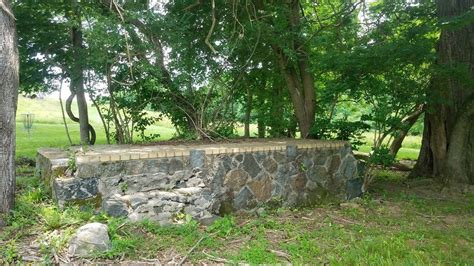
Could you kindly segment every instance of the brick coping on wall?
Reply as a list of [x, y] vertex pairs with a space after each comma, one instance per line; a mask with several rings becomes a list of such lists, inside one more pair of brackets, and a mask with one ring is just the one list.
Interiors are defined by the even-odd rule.
[[85, 150], [78, 147], [73, 147], [68, 151], [55, 148], [44, 148], [38, 150], [38, 154], [52, 160], [63, 159], [69, 159], [71, 151], [76, 153], [75, 158], [77, 164], [93, 162], [102, 162], [123, 161], [145, 159], [161, 158], [183, 156], [189, 156], [192, 150], [203, 150], [206, 155], [212, 155], [238, 153], [276, 151], [284, 150], [289, 146], [296, 146], [297, 149], [337, 149], [350, 145], [347, 141], [303, 140], [260, 140], [254, 141], [230, 143], [199, 144], [157, 145], [99, 145], [88, 147]]

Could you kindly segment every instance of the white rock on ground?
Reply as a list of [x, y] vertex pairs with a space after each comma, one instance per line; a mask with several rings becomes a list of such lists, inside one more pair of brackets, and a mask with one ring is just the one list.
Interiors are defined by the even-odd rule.
[[89, 223], [79, 228], [69, 243], [69, 247], [68, 249], [70, 257], [87, 257], [93, 255], [93, 253], [103, 252], [109, 250], [111, 247], [111, 242], [108, 233], [108, 226], [104, 224], [98, 223]]

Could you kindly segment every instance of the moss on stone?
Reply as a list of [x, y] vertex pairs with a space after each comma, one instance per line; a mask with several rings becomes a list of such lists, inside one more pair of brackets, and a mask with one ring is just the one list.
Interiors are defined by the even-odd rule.
[[228, 198], [220, 202], [219, 214], [220, 216], [224, 216], [232, 213], [233, 211], [234, 206], [233, 205], [233, 200], [230, 198]]
[[76, 199], [68, 201], [65, 205], [66, 206], [70, 206], [74, 205], [79, 206], [91, 205], [95, 207], [97, 209], [101, 208], [102, 204], [102, 197], [101, 193], [97, 193], [94, 197], [92, 197], [84, 199]]

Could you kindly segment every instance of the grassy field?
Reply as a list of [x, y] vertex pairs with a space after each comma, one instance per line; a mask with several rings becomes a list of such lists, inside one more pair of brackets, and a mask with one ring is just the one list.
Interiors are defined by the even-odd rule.
[[[64, 147], [69, 145], [69, 143], [62, 120], [60, 105], [58, 100], [46, 98], [47, 99], [32, 99], [20, 97], [18, 105], [17, 118], [17, 156], [34, 157], [38, 148], [45, 147]], [[160, 134], [159, 140], [166, 140], [171, 138], [175, 131], [168, 119], [163, 119], [147, 129], [147, 133], [154, 134]], [[90, 122], [95, 128], [97, 135], [97, 139], [96, 144], [106, 144], [106, 138], [100, 118], [95, 108], [91, 107], [89, 109]], [[33, 113], [35, 117], [33, 127], [29, 136], [23, 125], [23, 113]], [[79, 143], [79, 125], [69, 120], [67, 122], [72, 140], [75, 144]], [[76, 110], [77, 106], [73, 104], [73, 110]]]
[[[417, 160], [419, 153], [419, 152], [421, 145], [421, 136], [406, 136], [402, 145], [402, 147], [399, 151], [397, 155], [397, 159], [400, 159]], [[373, 144], [373, 134], [368, 132], [363, 135], [365, 139], [366, 143], [366, 144], [361, 146], [358, 151], [365, 152], [370, 152]]]
[[[49, 98], [43, 99], [31, 99], [20, 97], [18, 106], [17, 117], [17, 156], [34, 157], [38, 148], [43, 147], [64, 147], [69, 145], [62, 119], [60, 106], [58, 100]], [[401, 149], [397, 156], [398, 159], [407, 159], [416, 160], [418, 155], [421, 144], [421, 137], [417, 136], [408, 136], [405, 140]], [[175, 130], [170, 121], [166, 118], [149, 127], [147, 133], [160, 134], [159, 140], [168, 140], [175, 134]], [[105, 134], [98, 114], [95, 108], [90, 107], [89, 110], [90, 121], [96, 130], [97, 134], [97, 144], [106, 144], [106, 139]], [[25, 132], [23, 124], [23, 114], [32, 112], [35, 116], [35, 120], [30, 136]], [[67, 121], [73, 143], [79, 143], [79, 124]], [[368, 152], [371, 150], [372, 138], [372, 133], [365, 133], [365, 137], [367, 144], [360, 147], [359, 151]], [[256, 125], [251, 125], [251, 130], [252, 134], [257, 133]], [[237, 133], [242, 136], [243, 134], [243, 128], [238, 128]], [[73, 111], [78, 107], [73, 105]]]
[[163, 227], [151, 221], [133, 222], [107, 216], [91, 207], [68, 207], [62, 210], [58, 209], [47, 194], [41, 182], [32, 176], [32, 168], [23, 168], [18, 170], [19, 176], [17, 183], [17, 204], [12, 216], [6, 220], [6, 226], [0, 232], [0, 264], [17, 263], [52, 264], [70, 262], [67, 253], [67, 244], [75, 230], [85, 223], [100, 222], [108, 225], [113, 248], [108, 252], [94, 254], [91, 260], [71, 260], [77, 263], [116, 263], [131, 264], [142, 263], [175, 264], [182, 261], [195, 264], [273, 264], [388, 265], [474, 265], [474, 194], [441, 194], [439, 185], [430, 180], [407, 180], [403, 175], [388, 171], [378, 172], [374, 183], [364, 198], [345, 203], [313, 206], [299, 209], [282, 208], [278, 209], [263, 208], [257, 213], [241, 213], [221, 218], [209, 226], [203, 226], [192, 220], [184, 221], [183, 225]]

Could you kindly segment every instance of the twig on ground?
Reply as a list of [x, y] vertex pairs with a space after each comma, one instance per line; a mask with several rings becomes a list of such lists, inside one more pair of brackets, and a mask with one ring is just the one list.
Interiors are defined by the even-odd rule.
[[160, 265], [162, 264], [160, 260], [158, 259], [143, 259], [144, 262], [149, 263], [155, 263], [159, 265]]
[[250, 237], [244, 237], [246, 238], [241, 238], [234, 240], [233, 240], [227, 243], [230, 244], [234, 244], [242, 242], [246, 242], [252, 238]]
[[58, 256], [55, 250], [56, 249], [52, 249], [53, 256], [54, 260], [56, 263], [60, 263]]
[[444, 218], [447, 216], [439, 216], [424, 214], [419, 212], [415, 212], [416, 214], [425, 218], [431, 218], [429, 219], [434, 218]]
[[203, 254], [211, 260], [217, 262], [225, 263], [229, 263], [232, 262], [226, 259], [217, 257], [207, 253], [204, 251], [202, 251]]
[[290, 255], [284, 252], [276, 250], [268, 250], [272, 253], [279, 257], [282, 257], [289, 261], [290, 261]]
[[202, 236], [196, 243], [187, 253], [183, 258], [178, 264], [179, 265], [183, 265], [183, 264], [191, 253], [196, 249], [196, 248], [202, 241], [206, 236]]
[[362, 224], [354, 221], [348, 220], [344, 218], [337, 216], [329, 214], [325, 214], [329, 217], [335, 220], [346, 223], [350, 224], [363, 226]]
[[58, 255], [59, 260], [63, 263], [69, 263], [69, 260], [64, 258], [63, 257]]
[[118, 230], [123, 227], [123, 226], [127, 224], [127, 222], [125, 222], [121, 224], [115, 229]]

